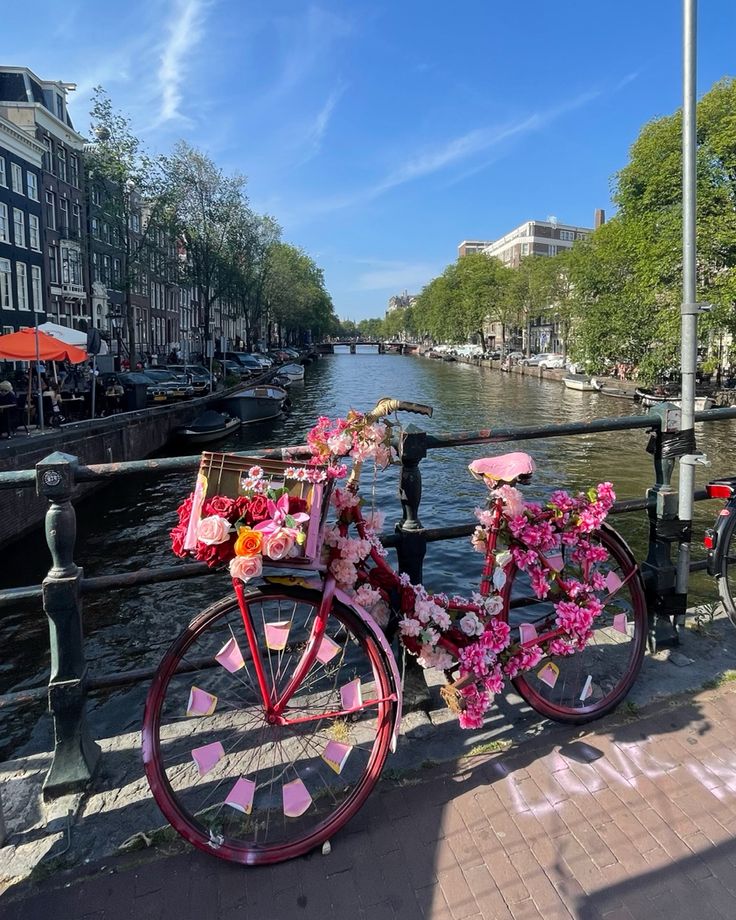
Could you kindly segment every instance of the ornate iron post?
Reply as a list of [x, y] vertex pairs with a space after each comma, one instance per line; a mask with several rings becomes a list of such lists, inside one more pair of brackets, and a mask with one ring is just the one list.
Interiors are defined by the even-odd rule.
[[422, 492], [422, 483], [419, 463], [427, 454], [426, 433], [410, 423], [402, 432], [399, 445], [399, 453], [401, 464], [399, 495], [402, 508], [402, 521], [397, 524], [395, 529], [398, 537], [397, 554], [400, 571], [406, 573], [414, 584], [421, 583], [423, 576], [423, 560], [426, 553], [426, 536], [418, 515]]
[[71, 501], [78, 461], [76, 457], [56, 451], [36, 465], [36, 485], [38, 494], [46, 497], [50, 502], [45, 521], [46, 537], [52, 559], [52, 566], [43, 583], [43, 606], [49, 622], [51, 658], [51, 669], [48, 694], [49, 707], [54, 719], [54, 757], [43, 786], [44, 797], [49, 798], [83, 788], [94, 775], [101, 751], [89, 732], [86, 719], [86, 678], [87, 668], [84, 654], [80, 591], [83, 572], [73, 561], [76, 532], [76, 513]]

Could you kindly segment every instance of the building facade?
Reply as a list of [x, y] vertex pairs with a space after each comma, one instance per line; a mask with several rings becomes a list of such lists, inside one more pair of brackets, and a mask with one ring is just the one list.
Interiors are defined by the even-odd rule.
[[463, 240], [458, 246], [458, 258], [474, 253], [483, 252], [485, 248], [492, 244], [492, 241], [468, 240]]
[[51, 321], [84, 329], [90, 321], [89, 279], [86, 264], [85, 242], [86, 236], [82, 154], [84, 139], [75, 131], [67, 110], [67, 93], [74, 89], [74, 84], [41, 80], [28, 68], [0, 66], [0, 115], [35, 139], [44, 149], [40, 190], [42, 209], [41, 230], [44, 262], [46, 314]]
[[501, 238], [489, 244], [482, 250], [486, 255], [495, 257], [511, 268], [518, 266], [522, 258], [532, 255], [543, 256], [555, 256], [561, 251], [571, 248], [576, 240], [586, 239], [592, 232], [591, 228], [562, 224], [553, 219], [545, 221], [527, 221]]
[[41, 191], [42, 161], [44, 148], [22, 129], [0, 115], [0, 333], [5, 334], [46, 321], [45, 283], [43, 259]]
[[386, 315], [388, 315], [399, 309], [405, 309], [411, 306], [413, 306], [417, 299], [417, 295], [409, 294], [406, 290], [401, 294], [395, 295], [389, 298], [386, 311]]

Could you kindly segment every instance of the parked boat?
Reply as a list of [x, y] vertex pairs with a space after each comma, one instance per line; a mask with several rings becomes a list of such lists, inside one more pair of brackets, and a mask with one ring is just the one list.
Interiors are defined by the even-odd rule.
[[566, 388], [581, 391], [595, 391], [596, 389], [592, 382], [591, 378], [583, 374], [569, 374], [563, 378], [563, 382]]
[[[651, 407], [663, 402], [669, 402], [681, 409], [681, 401], [680, 394], [653, 393], [645, 390], [637, 389], [636, 393], [645, 407]], [[711, 396], [695, 396], [694, 405], [695, 411], [703, 411], [712, 407], [715, 405], [715, 401]]]
[[601, 383], [595, 378], [591, 378], [591, 383], [594, 389], [601, 394], [613, 398], [625, 399], [631, 401], [635, 400], [635, 395], [631, 393], [631, 391], [621, 388], [606, 386]]
[[223, 407], [231, 414], [241, 420], [245, 424], [269, 420], [278, 416], [288, 397], [286, 390], [281, 387], [266, 384], [248, 387], [229, 396], [222, 401]]
[[194, 420], [190, 425], [175, 429], [174, 435], [181, 440], [193, 444], [204, 444], [214, 442], [223, 438], [241, 426], [241, 419], [209, 409]]
[[278, 369], [278, 375], [287, 377], [291, 382], [304, 380], [305, 371], [304, 365], [293, 363], [291, 364], [286, 364]]

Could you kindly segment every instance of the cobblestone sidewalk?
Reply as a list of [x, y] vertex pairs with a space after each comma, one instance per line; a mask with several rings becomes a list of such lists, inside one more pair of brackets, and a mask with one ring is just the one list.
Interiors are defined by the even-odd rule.
[[95, 920], [257, 917], [261, 920], [326, 920], [452, 918], [579, 920], [732, 919], [736, 914], [736, 685], [727, 683], [718, 689], [662, 704], [629, 719], [613, 716], [586, 733], [567, 728], [546, 728], [538, 736], [500, 755], [480, 755], [383, 784], [354, 822], [333, 840], [330, 855], [316, 854], [277, 866], [255, 869], [235, 867], [173, 843], [10, 888], [0, 902], [2, 920], [46, 920], [51, 908], [57, 920]]

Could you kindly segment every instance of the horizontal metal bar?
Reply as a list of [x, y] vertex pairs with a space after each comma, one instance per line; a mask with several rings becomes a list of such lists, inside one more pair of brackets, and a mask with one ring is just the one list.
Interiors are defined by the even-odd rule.
[[204, 563], [195, 562], [175, 565], [139, 569], [134, 572], [129, 572], [85, 578], [82, 582], [80, 591], [84, 594], [123, 589], [137, 586], [181, 580], [223, 573], [210, 568]]
[[41, 585], [33, 585], [29, 586], [3, 589], [0, 593], [0, 609], [12, 606], [22, 601], [29, 600], [42, 600], [42, 589]]
[[9, 471], [0, 472], [0, 490], [8, 491], [20, 488], [34, 488], [36, 483], [36, 474], [34, 469], [29, 470]]
[[0, 710], [14, 706], [23, 705], [38, 702], [47, 698], [48, 694], [48, 686], [43, 686], [0, 695]]

